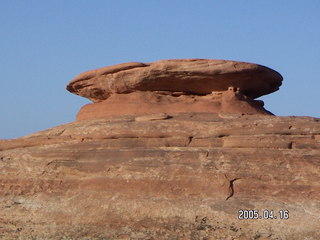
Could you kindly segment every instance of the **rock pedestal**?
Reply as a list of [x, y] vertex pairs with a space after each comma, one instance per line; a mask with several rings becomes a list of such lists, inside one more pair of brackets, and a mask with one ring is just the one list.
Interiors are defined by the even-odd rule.
[[[249, 90], [243, 85], [226, 86], [218, 91], [211, 88], [204, 92], [198, 87], [187, 93], [185, 89], [173, 87], [169, 89], [160, 88], [155, 81], [156, 88], [144, 90], [141, 84], [115, 88], [116, 83], [105, 85], [92, 80], [102, 72], [117, 76], [116, 72], [151, 68], [153, 64], [136, 63], [107, 68], [79, 75], [83, 82], [77, 87], [74, 79], [69, 85], [82, 94], [86, 94], [96, 102], [80, 110], [77, 121], [52, 128], [24, 137], [11, 140], [0, 140], [0, 238], [7, 239], [200, 239], [278, 239], [320, 239], [320, 187], [319, 183], [320, 169], [320, 119], [308, 117], [278, 117], [268, 114], [254, 98], [261, 94], [274, 91], [281, 82], [279, 75], [271, 70], [257, 65], [262, 79], [270, 79], [260, 71], [266, 71], [272, 76], [278, 76], [278, 83], [259, 91]], [[226, 74], [231, 71], [224, 69], [212, 70], [215, 74]], [[163, 71], [177, 71], [173, 66], [164, 64]], [[253, 81], [254, 73], [246, 70], [243, 76], [251, 76]], [[207, 60], [201, 60], [205, 69], [211, 62]], [[98, 87], [105, 95], [91, 92]], [[250, 114], [241, 113], [240, 109], [250, 109]], [[191, 64], [199, 60], [182, 60]], [[237, 73], [229, 73], [237, 80]], [[184, 74], [188, 77], [189, 69]]]
[[137, 114], [146, 114], [166, 112], [171, 113], [194, 112], [231, 113], [260, 114], [272, 114], [263, 108], [263, 102], [253, 99], [277, 90], [281, 84], [282, 78], [280, 74], [266, 67], [256, 64], [232, 61], [200, 59], [179, 59], [175, 60], [166, 60], [150, 63], [127, 63], [93, 70], [80, 74], [68, 84], [67, 89], [71, 92], [89, 99], [95, 103], [84, 106], [77, 115], [77, 120], [91, 119], [101, 117], [119, 116]]

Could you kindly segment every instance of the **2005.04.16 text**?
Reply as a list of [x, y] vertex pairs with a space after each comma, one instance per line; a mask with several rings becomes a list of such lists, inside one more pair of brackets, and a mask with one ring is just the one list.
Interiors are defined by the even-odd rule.
[[251, 219], [282, 219], [286, 220], [289, 219], [289, 210], [280, 210], [276, 211], [272, 210], [268, 210], [266, 209], [259, 212], [259, 210], [241, 210], [241, 208], [238, 212], [238, 219], [242, 220]]

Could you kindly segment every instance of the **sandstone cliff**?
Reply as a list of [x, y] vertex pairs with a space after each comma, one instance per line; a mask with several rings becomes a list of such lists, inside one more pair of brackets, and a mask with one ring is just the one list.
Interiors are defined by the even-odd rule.
[[[133, 114], [129, 112], [97, 118], [93, 117], [59, 126], [24, 137], [11, 140], [0, 140], [0, 210], [0, 236], [5, 239], [216, 239], [319, 239], [320, 213], [319, 175], [320, 171], [320, 119], [308, 117], [278, 117], [263, 113], [247, 114], [218, 112], [184, 111], [162, 112]], [[258, 219], [239, 219], [241, 210], [259, 210]], [[254, 218], [252, 211], [243, 213], [245, 218]], [[186, 98], [191, 96], [182, 94]]]

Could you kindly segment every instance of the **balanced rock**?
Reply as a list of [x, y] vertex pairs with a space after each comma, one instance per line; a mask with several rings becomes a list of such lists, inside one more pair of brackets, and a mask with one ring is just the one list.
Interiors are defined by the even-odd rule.
[[80, 109], [77, 121], [11, 140], [0, 140], [0, 239], [11, 239], [199, 239], [268, 239], [272, 240], [301, 239], [318, 240], [320, 235], [320, 181], [320, 119], [309, 117], [275, 117], [263, 108], [263, 103], [253, 99], [276, 90], [281, 84], [282, 77], [273, 70], [258, 65], [228, 61], [190, 59], [162, 61], [150, 64], [132, 63], [99, 69], [82, 74], [68, 85], [68, 89], [94, 101]]
[[89, 71], [79, 75], [68, 84], [67, 89], [71, 92], [92, 100], [96, 104], [88, 104], [79, 112], [77, 120], [81, 120], [100, 117], [118, 116], [123, 115], [160, 113], [167, 109], [170, 113], [185, 112], [208, 112], [217, 113], [221, 112], [232, 113], [261, 114], [272, 114], [263, 108], [263, 102], [253, 100], [263, 95], [271, 93], [279, 89], [282, 81], [281, 75], [275, 71], [260, 65], [234, 61], [199, 59], [179, 59], [175, 60], [166, 60], [150, 63], [126, 63]]

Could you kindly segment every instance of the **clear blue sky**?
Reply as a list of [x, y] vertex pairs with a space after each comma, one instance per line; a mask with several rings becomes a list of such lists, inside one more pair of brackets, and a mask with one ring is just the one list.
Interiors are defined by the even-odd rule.
[[70, 80], [83, 71], [124, 62], [135, 61], [151, 62], [162, 59], [179, 58], [203, 58], [237, 60], [257, 63], [273, 68], [283, 75], [284, 81], [280, 91], [261, 98], [265, 103], [266, 108], [275, 114], [283, 116], [290, 115], [320, 117], [320, 0], [236, 0], [106, 0], [54, 0], [50, 1], [38, 0], [0, 0], [0, 39], [1, 99], [0, 138], [14, 138], [73, 121], [80, 107], [90, 101], [65, 91], [65, 87]]

